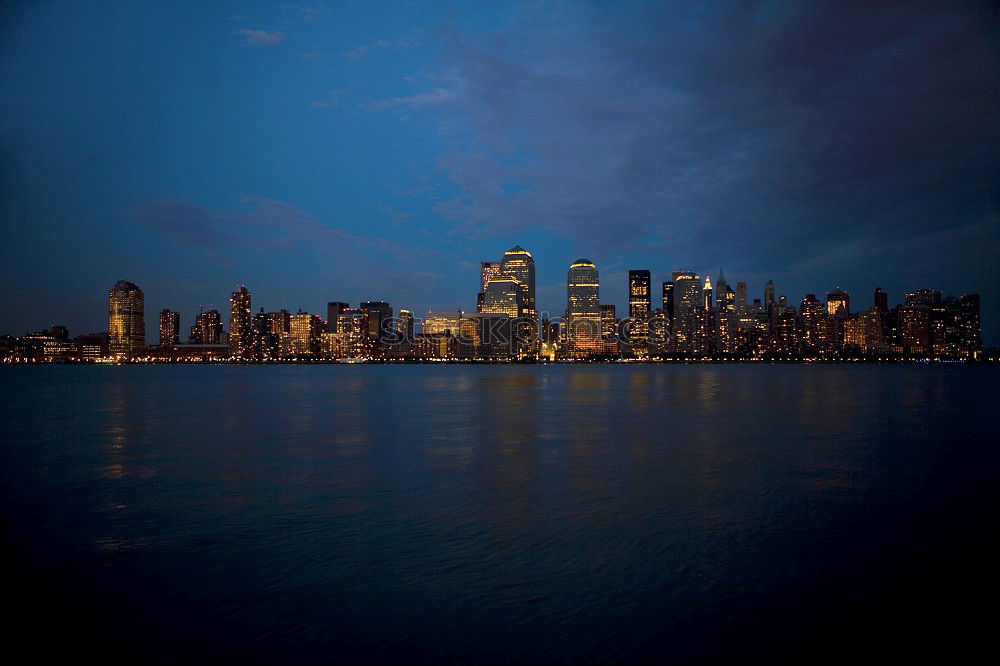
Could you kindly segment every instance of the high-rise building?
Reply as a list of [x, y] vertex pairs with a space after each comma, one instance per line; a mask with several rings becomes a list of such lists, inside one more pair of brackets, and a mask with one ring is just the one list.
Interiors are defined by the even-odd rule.
[[902, 305], [898, 310], [900, 335], [904, 353], [915, 355], [922, 355], [929, 352], [929, 306], [921, 304]]
[[370, 354], [371, 343], [367, 333], [367, 325], [368, 315], [359, 308], [344, 308], [338, 316], [337, 333], [339, 344], [336, 351], [336, 355], [347, 358], [362, 358]]
[[982, 350], [980, 303], [980, 295], [975, 293], [961, 295], [959, 303], [960, 321], [960, 332], [959, 353], [964, 356], [975, 359], [980, 357]]
[[458, 310], [456, 311], [430, 311], [426, 312], [422, 325], [421, 334], [449, 334], [457, 337], [459, 330], [459, 322], [465, 315], [464, 311]]
[[710, 281], [710, 277], [706, 275], [705, 283], [703, 289], [703, 302], [702, 304], [706, 311], [711, 311], [713, 308], [713, 288]]
[[848, 293], [838, 288], [833, 291], [827, 293], [827, 313], [830, 315], [838, 315], [845, 316], [850, 313], [850, 298]]
[[721, 271], [715, 286], [715, 304], [716, 346], [717, 352], [732, 353], [735, 349], [736, 342], [735, 333], [738, 322], [735, 301], [735, 293], [727, 283]]
[[644, 340], [649, 332], [649, 323], [651, 311], [651, 279], [649, 270], [629, 270], [629, 301], [630, 339], [636, 344]]
[[192, 329], [192, 341], [199, 344], [206, 345], [215, 345], [220, 344], [223, 331], [223, 327], [220, 314], [217, 310], [214, 309], [201, 312], [196, 316], [196, 321], [195, 325]]
[[522, 305], [522, 301], [525, 291], [515, 278], [503, 272], [492, 277], [487, 287], [482, 307], [482, 313], [489, 314], [505, 314], [512, 318], [516, 318], [525, 310]]
[[398, 318], [396, 324], [396, 330], [403, 342], [412, 342], [414, 339], [414, 318], [412, 312], [406, 309], [400, 309]]
[[381, 337], [386, 322], [392, 318], [392, 308], [387, 302], [381, 301], [376, 302], [362, 302], [359, 309], [367, 315], [367, 335], [373, 342], [377, 342]]
[[240, 285], [230, 296], [231, 313], [229, 331], [230, 354], [232, 358], [250, 358], [253, 340], [252, 333], [252, 316], [251, 293], [244, 285]]
[[736, 289], [736, 307], [741, 316], [748, 306], [747, 295], [747, 286], [745, 281], [738, 281]]
[[662, 283], [662, 309], [666, 317], [669, 329], [673, 329], [674, 315], [674, 281], [667, 281]]
[[765, 309], [770, 310], [771, 307], [776, 304], [775, 297], [775, 287], [772, 280], [767, 280], [769, 281], [765, 284], [763, 304]]
[[904, 305], [921, 305], [929, 307], [941, 301], [941, 291], [925, 288], [914, 292], [905, 294], [904, 301]]
[[485, 293], [487, 287], [490, 280], [494, 276], [501, 272], [502, 262], [489, 261], [487, 262], [481, 262], [481, 270], [480, 291]]
[[289, 351], [291, 356], [311, 356], [316, 357], [320, 356], [322, 340], [322, 335], [326, 327], [321, 317], [300, 310], [296, 313], [290, 315], [289, 328]]
[[578, 259], [569, 268], [567, 278], [567, 335], [575, 353], [595, 353], [601, 350], [601, 308], [599, 294], [599, 277], [597, 267], [587, 259]]
[[337, 324], [339, 315], [346, 309], [349, 307], [349, 304], [344, 302], [328, 302], [327, 309], [327, 320], [328, 332], [335, 333], [337, 332]]
[[[535, 299], [535, 265], [531, 254], [519, 246], [515, 246], [505, 253], [502, 260], [500, 272], [496, 273], [491, 277], [490, 282], [502, 274], [512, 279], [519, 285], [520, 294], [519, 312], [516, 316], [528, 318], [537, 321], [537, 315]], [[489, 291], [488, 284], [485, 292]]]
[[886, 313], [889, 311], [888, 302], [888, 295], [879, 287], [877, 287], [874, 292], [873, 299], [873, 307], [882, 313]]
[[823, 305], [814, 294], [807, 294], [800, 304], [800, 313], [802, 321], [803, 341], [809, 351], [823, 351], [824, 347], [821, 343], [821, 321], [825, 316]]
[[173, 348], [179, 342], [180, 320], [180, 315], [176, 312], [165, 309], [159, 314], [159, 346], [161, 350], [167, 351]]
[[270, 329], [270, 315], [261, 308], [260, 312], [253, 316], [251, 325], [252, 331], [252, 350], [251, 355], [255, 360], [265, 361], [278, 358], [279, 354], [279, 350], [278, 346], [279, 340], [277, 336], [272, 336]]
[[683, 352], [689, 351], [692, 338], [693, 323], [691, 317], [692, 309], [703, 305], [702, 287], [699, 276], [691, 272], [679, 271], [672, 274], [673, 281], [674, 309], [673, 343], [676, 351]]
[[601, 337], [606, 340], [614, 340], [617, 334], [618, 321], [616, 315], [616, 308], [615, 304], [600, 304], [601, 328]]
[[139, 357], [143, 354], [145, 346], [144, 293], [136, 284], [120, 279], [109, 292], [109, 354], [116, 358], [130, 359]]
[[290, 355], [291, 351], [290, 338], [290, 328], [291, 314], [285, 309], [277, 312], [267, 313], [269, 334], [272, 336], [272, 342], [274, 346], [274, 353], [273, 358], [278, 358]]
[[480, 290], [477, 296], [477, 312], [482, 312], [482, 307], [485, 300], [485, 292], [490, 280], [501, 271], [502, 262], [481, 262], [480, 285]]

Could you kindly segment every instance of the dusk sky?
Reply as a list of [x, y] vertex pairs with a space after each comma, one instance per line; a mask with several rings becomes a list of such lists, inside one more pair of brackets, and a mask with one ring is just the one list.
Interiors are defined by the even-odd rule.
[[229, 291], [242, 282], [252, 291], [254, 309], [324, 312], [327, 301], [387, 300], [395, 310], [475, 310], [479, 264], [520, 243], [536, 258], [538, 310], [560, 316], [566, 306], [566, 269], [579, 256], [593, 260], [601, 273], [601, 299], [625, 311], [628, 269], [649, 268], [656, 286], [679, 268], [748, 282], [751, 297], [761, 297], [767, 279], [796, 306], [805, 294], [845, 288], [856, 310], [867, 308], [878, 285], [897, 303], [905, 292], [928, 286], [952, 294], [981, 291], [985, 344], [1000, 343], [1000, 199], [1000, 23], [995, 3], [720, 3], [707, 10], [696, 3], [368, 2], [351, 3], [141, 2], [5, 3], [0, 11], [0, 133], [3, 307], [0, 334], [16, 334], [65, 323], [73, 335], [107, 329], [107, 291], [121, 278], [138, 283], [146, 294], [147, 342], [155, 343], [158, 310], [179, 310], [185, 334], [201, 304], [227, 311]]

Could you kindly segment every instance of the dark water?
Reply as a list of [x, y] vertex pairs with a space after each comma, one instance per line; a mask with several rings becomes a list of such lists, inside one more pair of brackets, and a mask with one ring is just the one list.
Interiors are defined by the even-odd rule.
[[15, 610], [11, 634], [44, 651], [59, 646], [117, 661], [346, 662], [670, 662], [954, 654], [977, 647], [994, 625], [997, 587], [998, 450], [994, 438], [998, 374], [994, 368], [946, 366], [266, 366], [8, 367], [0, 369], [3, 515], [7, 607]]

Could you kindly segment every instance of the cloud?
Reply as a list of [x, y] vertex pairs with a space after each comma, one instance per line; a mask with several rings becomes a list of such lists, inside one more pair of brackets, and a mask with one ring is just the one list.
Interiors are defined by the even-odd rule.
[[284, 38], [284, 33], [280, 31], [270, 31], [259, 29], [255, 29], [241, 28], [232, 33], [244, 37], [247, 43], [255, 46], [264, 48], [276, 46], [282, 42]]
[[389, 47], [390, 43], [386, 40], [380, 39], [370, 43], [361, 45], [349, 51], [345, 54], [348, 59], [353, 60], [360, 60], [366, 57], [372, 49]]
[[350, 234], [343, 230], [323, 224], [312, 215], [284, 202], [263, 198], [245, 198], [242, 203], [249, 208], [239, 209], [210, 208], [194, 202], [171, 200], [143, 202], [132, 211], [131, 218], [143, 226], [165, 234], [182, 243], [213, 250], [246, 247], [261, 249], [291, 249], [300, 244], [350, 243], [356, 246], [375, 247], [379, 242]]
[[445, 147], [438, 156], [438, 176], [455, 193], [438, 202], [436, 210], [469, 237], [491, 237], [542, 229], [573, 239], [582, 251], [616, 246], [621, 252], [669, 253], [675, 262], [774, 267], [833, 252], [846, 245], [926, 235], [998, 213], [995, 175], [1000, 169], [1000, 54], [991, 24], [964, 4], [897, 6], [857, 2], [784, 8], [738, 3], [695, 12], [682, 4], [619, 11], [540, 3], [513, 12], [506, 27], [489, 33], [443, 27], [436, 36], [443, 55], [415, 94], [382, 100], [371, 105], [435, 127]]
[[312, 61], [324, 59], [325, 55], [322, 51], [317, 50], [313, 50], [300, 54], [300, 59], [305, 60]]
[[327, 108], [340, 106], [343, 100], [344, 91], [340, 90], [331, 90], [325, 98], [310, 101], [310, 106], [314, 108]]

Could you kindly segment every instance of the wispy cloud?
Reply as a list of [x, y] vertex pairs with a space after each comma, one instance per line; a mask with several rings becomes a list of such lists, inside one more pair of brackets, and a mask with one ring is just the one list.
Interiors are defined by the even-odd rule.
[[131, 218], [146, 227], [163, 233], [185, 244], [212, 249], [247, 247], [281, 249], [289, 249], [299, 244], [351, 242], [356, 245], [371, 247], [374, 241], [355, 236], [343, 230], [322, 223], [312, 215], [284, 202], [263, 198], [245, 198], [242, 203], [248, 208], [238, 209], [213, 208], [189, 201], [167, 200], [144, 202], [134, 209]]
[[269, 251], [293, 251], [300, 248], [322, 246], [344, 250], [348, 248], [355, 251], [376, 252], [409, 257], [422, 253], [382, 238], [360, 236], [322, 222], [313, 215], [285, 202], [265, 198], [249, 197], [242, 200], [243, 208], [216, 208], [189, 201], [173, 200], [146, 201], [136, 206], [130, 214], [132, 220], [145, 227], [164, 234], [181, 243], [214, 252], [245, 249]]
[[303, 60], [314, 61], [323, 59], [325, 57], [325, 53], [319, 50], [313, 50], [307, 52], [301, 53], [299, 57]]
[[380, 39], [370, 43], [361, 45], [349, 51], [345, 54], [348, 59], [353, 60], [360, 60], [364, 58], [374, 49], [381, 48], [385, 48], [390, 46], [390, 42], [384, 39]]
[[323, 98], [310, 101], [310, 106], [314, 108], [328, 108], [341, 106], [343, 102], [344, 91], [340, 90], [331, 90], [325, 98]]
[[777, 13], [741, 3], [723, 4], [707, 12], [692, 12], [678, 4], [617, 13], [541, 3], [515, 13], [506, 27], [487, 33], [445, 27], [436, 34], [443, 53], [419, 92], [370, 104], [437, 128], [443, 144], [437, 171], [456, 194], [438, 203], [436, 210], [469, 237], [495, 236], [542, 228], [596, 247], [616, 244], [625, 251], [669, 251], [676, 262], [713, 260], [738, 269], [750, 261], [773, 267], [832, 251], [859, 238], [922, 235], [998, 212], [994, 175], [1000, 167], [995, 147], [999, 139], [1000, 59], [989, 29], [973, 11], [950, 5], [907, 7], [862, 3], [837, 8], [821, 5]]
[[271, 31], [260, 29], [255, 29], [241, 28], [232, 33], [244, 37], [247, 43], [255, 46], [264, 48], [276, 46], [282, 42], [285, 34], [281, 31]]

